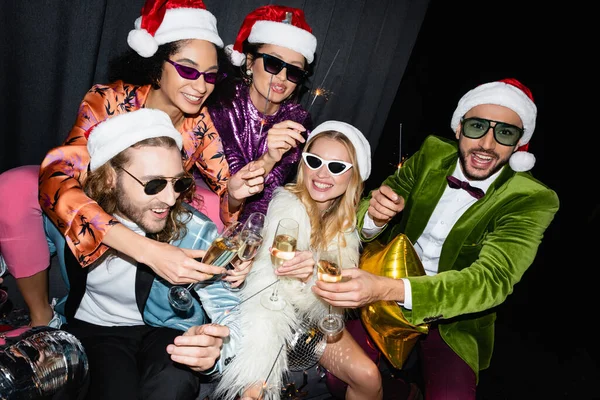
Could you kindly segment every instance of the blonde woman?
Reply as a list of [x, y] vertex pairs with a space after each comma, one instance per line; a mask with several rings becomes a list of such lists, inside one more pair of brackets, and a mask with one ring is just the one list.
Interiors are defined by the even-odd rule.
[[[268, 375], [267, 389], [269, 398], [279, 399], [279, 390], [284, 384], [283, 378], [288, 369], [286, 352], [279, 353], [279, 349], [291, 340], [300, 323], [307, 320], [313, 327], [328, 311], [328, 304], [312, 292], [314, 261], [312, 250], [318, 251], [340, 247], [343, 268], [354, 268], [358, 265], [360, 242], [356, 228], [356, 210], [363, 188], [363, 184], [370, 174], [370, 145], [359, 130], [345, 122], [327, 121], [320, 125], [310, 134], [298, 168], [296, 182], [276, 189], [267, 211], [268, 226], [264, 235], [264, 243], [272, 243], [278, 221], [283, 218], [293, 218], [299, 223], [296, 255], [275, 270], [272, 265], [269, 245], [263, 246], [255, 259], [254, 266], [247, 279], [247, 286], [240, 294], [249, 300], [242, 303], [240, 312], [243, 336], [238, 353], [225, 370], [215, 393], [229, 399], [240, 393], [242, 398], [257, 399]], [[326, 369], [348, 384], [346, 399], [382, 399], [381, 377], [378, 368], [345, 329], [339, 340], [327, 344], [319, 362]], [[288, 304], [282, 311], [273, 311], [262, 307], [259, 296], [251, 296], [278, 279], [279, 296]]]

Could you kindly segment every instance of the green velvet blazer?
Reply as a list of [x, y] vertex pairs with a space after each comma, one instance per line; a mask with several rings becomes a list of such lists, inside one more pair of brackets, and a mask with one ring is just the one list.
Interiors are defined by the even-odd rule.
[[[402, 308], [407, 320], [415, 325], [437, 321], [442, 338], [472, 368], [479, 380], [479, 371], [489, 367], [494, 345], [494, 326], [496, 315], [494, 308], [503, 303], [533, 261], [544, 234], [559, 208], [559, 200], [556, 193], [532, 177], [529, 172], [515, 172], [507, 164], [487, 191], [485, 196], [470, 207], [459, 219], [450, 232], [443, 245], [439, 262], [439, 272], [434, 276], [410, 277], [413, 307], [412, 311]], [[458, 145], [456, 141], [429, 135], [418, 152], [405, 161], [401, 168], [383, 182], [405, 199], [405, 208], [399, 216], [399, 222], [392, 226], [388, 225], [378, 236], [363, 241], [380, 240], [385, 244], [399, 233], [404, 233], [414, 244], [421, 235], [447, 185], [446, 176], [451, 175], [457, 165]], [[359, 204], [358, 223], [361, 231], [369, 203], [370, 195]]]

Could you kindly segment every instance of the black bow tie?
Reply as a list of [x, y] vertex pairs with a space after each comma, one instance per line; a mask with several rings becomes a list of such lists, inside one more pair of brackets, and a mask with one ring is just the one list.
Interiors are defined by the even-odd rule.
[[485, 193], [482, 189], [471, 186], [468, 182], [461, 180], [452, 176], [447, 176], [448, 185], [454, 189], [463, 189], [475, 198], [479, 199], [483, 197]]

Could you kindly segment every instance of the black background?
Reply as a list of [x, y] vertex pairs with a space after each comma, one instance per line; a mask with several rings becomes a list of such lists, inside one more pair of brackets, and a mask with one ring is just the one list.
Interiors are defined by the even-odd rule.
[[[552, 115], [548, 104], [557, 102], [557, 81], [547, 76], [557, 57], [557, 50], [551, 41], [543, 3], [507, 1], [453, 1], [433, 0], [430, 4], [380, 141], [375, 150], [372, 175], [367, 184], [367, 190], [376, 188], [386, 176], [393, 172], [398, 161], [398, 133], [402, 122], [402, 155], [412, 155], [429, 133], [454, 138], [450, 125], [451, 117], [461, 96], [478, 84], [510, 77], [518, 79], [532, 90], [538, 110], [536, 127], [529, 149], [537, 158], [532, 174], [558, 193], [561, 205], [540, 246], [536, 259], [507, 300], [499, 307], [495, 349], [490, 368], [482, 372], [477, 396], [482, 399], [513, 399], [540, 398], [591, 399], [600, 398], [600, 392], [595, 383], [599, 379], [597, 338], [591, 326], [593, 320], [596, 289], [593, 250], [598, 241], [597, 227], [598, 201], [596, 196], [585, 195], [582, 187], [561, 185], [561, 175], [575, 175], [578, 163], [566, 153], [571, 147], [559, 138], [569, 130], [562, 115]], [[569, 240], [564, 232], [571, 233]]]

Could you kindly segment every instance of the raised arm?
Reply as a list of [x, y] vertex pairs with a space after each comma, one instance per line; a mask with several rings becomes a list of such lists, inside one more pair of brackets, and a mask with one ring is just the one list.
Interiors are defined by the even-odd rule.
[[86, 195], [82, 188], [90, 158], [87, 149], [86, 131], [99, 122], [114, 115], [134, 110], [142, 106], [137, 87], [116, 84], [112, 86], [95, 85], [86, 95], [80, 106], [74, 126], [63, 144], [51, 150], [43, 160], [40, 170], [40, 205], [59, 230], [65, 237], [67, 244], [82, 266], [86, 266], [98, 259], [109, 247], [128, 255], [136, 260], [149, 266], [159, 275], [172, 283], [179, 284], [205, 280], [212, 274], [223, 273], [223, 269], [202, 264], [193, 259], [194, 254], [165, 243], [161, 243], [137, 234], [119, 223], [102, 209], [97, 203]]
[[92, 262], [102, 255], [108, 248], [102, 244], [105, 235], [116, 223], [113, 218], [83, 192], [82, 187], [90, 159], [87, 149], [87, 139], [84, 133], [97, 123], [107, 118], [107, 110], [102, 106], [104, 93], [91, 89], [85, 97], [79, 108], [76, 121], [63, 144], [49, 151], [41, 164], [39, 185], [39, 201], [42, 209], [65, 236], [67, 244], [80, 263], [84, 266]]

